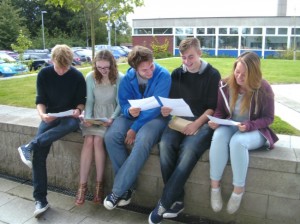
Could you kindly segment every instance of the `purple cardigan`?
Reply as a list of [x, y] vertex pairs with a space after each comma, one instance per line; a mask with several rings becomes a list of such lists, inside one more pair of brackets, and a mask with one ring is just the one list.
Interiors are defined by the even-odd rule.
[[[249, 113], [249, 120], [242, 122], [246, 127], [246, 131], [259, 130], [262, 135], [266, 138], [270, 145], [270, 149], [274, 149], [274, 143], [279, 139], [276, 135], [269, 127], [272, 123], [274, 119], [274, 94], [272, 89], [270, 85], [266, 80], [262, 80], [260, 88], [253, 93]], [[228, 84], [221, 80], [219, 84], [218, 99], [217, 107], [214, 114], [215, 117], [226, 119], [231, 119], [232, 115], [230, 111], [229, 102], [229, 89]]]

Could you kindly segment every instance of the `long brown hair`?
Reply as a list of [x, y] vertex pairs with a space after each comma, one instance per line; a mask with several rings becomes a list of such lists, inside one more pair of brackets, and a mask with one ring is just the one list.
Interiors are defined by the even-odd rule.
[[240, 86], [237, 84], [234, 73], [237, 65], [240, 61], [245, 67], [245, 83], [246, 91], [242, 100], [241, 105], [241, 113], [242, 113], [250, 109], [250, 104], [251, 98], [254, 92], [259, 90], [258, 89], [260, 88], [262, 79], [262, 74], [260, 65], [260, 59], [256, 53], [252, 52], [244, 52], [238, 57], [233, 66], [232, 74], [228, 77], [227, 82], [229, 86], [231, 99], [230, 102], [230, 108], [232, 112], [234, 108], [238, 97], [238, 95]]
[[108, 76], [111, 83], [111, 84], [115, 84], [118, 76], [118, 73], [116, 61], [114, 57], [110, 51], [108, 50], [100, 50], [96, 55], [93, 61], [93, 64], [94, 76], [97, 82], [97, 83], [101, 83], [102, 81], [103, 76], [99, 70], [97, 69], [96, 62], [99, 61], [104, 60], [109, 62], [110, 64], [109, 76]]

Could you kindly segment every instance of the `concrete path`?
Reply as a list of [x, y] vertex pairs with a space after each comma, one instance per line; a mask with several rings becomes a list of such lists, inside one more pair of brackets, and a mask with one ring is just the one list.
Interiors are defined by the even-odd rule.
[[[48, 198], [51, 203], [49, 209], [38, 219], [33, 217], [34, 207], [34, 203], [32, 197], [32, 186], [20, 183], [3, 178], [0, 177], [0, 224], [32, 224], [36, 223], [57, 224], [90, 224], [94, 223], [101, 224], [135, 224], [148, 223], [148, 214], [143, 214], [123, 209], [117, 208], [111, 211], [109, 211], [102, 206], [93, 204], [92, 202], [88, 201], [82, 206], [78, 207], [74, 205], [74, 197], [67, 196], [63, 194], [57, 193], [52, 191], [48, 191]], [[162, 223], [169, 224], [181, 223], [170, 220], [166, 220]]]

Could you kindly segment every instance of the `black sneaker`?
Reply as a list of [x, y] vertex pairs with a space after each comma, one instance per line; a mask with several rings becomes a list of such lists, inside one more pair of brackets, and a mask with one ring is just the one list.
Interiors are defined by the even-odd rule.
[[169, 209], [163, 214], [163, 218], [173, 218], [177, 217], [179, 213], [181, 213], [184, 209], [184, 203], [179, 201], [175, 201], [177, 202], [174, 202], [170, 209]]
[[163, 219], [163, 215], [166, 210], [162, 205], [160, 201], [155, 208], [151, 213], [149, 216], [148, 221], [149, 224], [160, 224]]
[[118, 203], [121, 199], [121, 197], [117, 197], [114, 193], [109, 194], [104, 200], [104, 203], [103, 204], [106, 209], [111, 210], [115, 208], [118, 204]]
[[131, 201], [132, 196], [133, 192], [134, 191], [130, 189], [126, 191], [122, 197], [121, 196], [119, 203], [118, 201], [118, 206], [124, 206], [128, 205]]
[[34, 217], [37, 218], [43, 214], [50, 206], [49, 206], [48, 202], [44, 202], [44, 203], [40, 201], [36, 201], [35, 204], [35, 206]]
[[32, 169], [31, 155], [31, 151], [29, 147], [28, 148], [29, 144], [26, 145], [23, 145], [18, 148], [18, 151], [20, 155], [22, 162], [26, 165], [31, 169]]

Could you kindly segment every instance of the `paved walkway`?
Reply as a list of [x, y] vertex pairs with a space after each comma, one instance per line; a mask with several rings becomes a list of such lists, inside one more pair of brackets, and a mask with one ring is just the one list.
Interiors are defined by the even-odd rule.
[[[89, 201], [86, 202], [83, 206], [79, 207], [74, 205], [74, 197], [69, 196], [51, 191], [48, 191], [48, 199], [50, 203], [50, 208], [38, 219], [34, 218], [33, 214], [34, 210], [34, 203], [32, 197], [32, 186], [20, 183], [3, 178], [0, 177], [0, 224], [32, 224], [36, 223], [57, 224], [92, 224], [96, 223], [101, 224], [135, 224], [148, 223], [148, 214], [144, 214], [117, 208], [111, 211], [109, 211], [102, 206], [96, 205]], [[162, 223], [169, 224], [181, 223], [170, 220], [166, 220]]]

